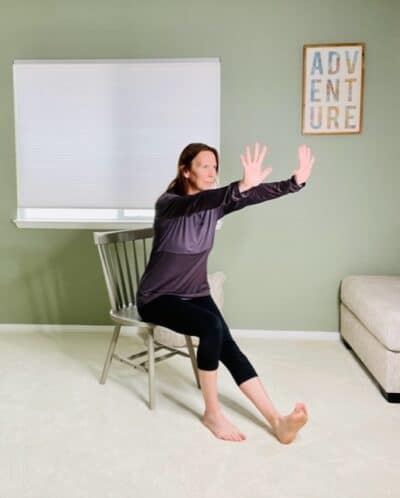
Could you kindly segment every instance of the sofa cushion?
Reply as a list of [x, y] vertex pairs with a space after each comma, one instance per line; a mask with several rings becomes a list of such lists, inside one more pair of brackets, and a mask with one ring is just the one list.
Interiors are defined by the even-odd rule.
[[[186, 347], [186, 340], [183, 334], [175, 332], [168, 328], [158, 325], [154, 329], [154, 339], [161, 344], [173, 347]], [[223, 298], [223, 284], [226, 278], [224, 272], [218, 271], [207, 275], [211, 295], [222, 314]], [[199, 339], [195, 336], [192, 336], [192, 342], [194, 346], [198, 346]]]
[[388, 349], [395, 352], [400, 352], [400, 276], [351, 275], [346, 277], [342, 280], [341, 291], [341, 300], [369, 331]]

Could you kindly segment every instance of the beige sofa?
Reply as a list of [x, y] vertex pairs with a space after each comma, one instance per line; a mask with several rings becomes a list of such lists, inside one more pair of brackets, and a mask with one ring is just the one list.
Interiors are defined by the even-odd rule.
[[340, 292], [340, 329], [341, 337], [345, 345], [354, 352], [371, 374], [387, 401], [396, 403], [400, 403], [400, 276], [351, 275], [342, 280]]

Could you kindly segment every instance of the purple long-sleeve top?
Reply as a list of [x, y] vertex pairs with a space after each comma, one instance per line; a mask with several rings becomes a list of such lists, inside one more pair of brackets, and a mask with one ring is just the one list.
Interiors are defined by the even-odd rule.
[[210, 290], [207, 278], [207, 259], [213, 245], [217, 221], [224, 216], [247, 206], [259, 203], [299, 191], [307, 183], [297, 184], [293, 175], [290, 179], [276, 182], [262, 183], [243, 192], [239, 192], [239, 181], [235, 181], [224, 187], [202, 191], [192, 195], [182, 195], [166, 192], [159, 197], [155, 204], [154, 235], [152, 249], [148, 263], [140, 281], [137, 293], [137, 303], [139, 307], [164, 294], [170, 294], [188, 298], [209, 295]]

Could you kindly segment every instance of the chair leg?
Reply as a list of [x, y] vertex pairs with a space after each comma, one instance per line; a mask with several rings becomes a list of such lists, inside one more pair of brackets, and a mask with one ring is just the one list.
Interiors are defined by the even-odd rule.
[[199, 378], [196, 359], [195, 355], [194, 348], [192, 341], [192, 337], [188, 335], [185, 335], [186, 342], [189, 352], [193, 369], [194, 371], [195, 376], [197, 385], [199, 389], [201, 388]]
[[109, 369], [119, 336], [121, 327], [121, 324], [119, 324], [115, 326], [114, 331], [109, 347], [105, 363], [103, 369], [102, 375], [101, 377], [100, 384], [104, 384], [106, 381], [108, 374]]
[[154, 342], [153, 329], [150, 329], [148, 333], [148, 363], [147, 361], [148, 369], [148, 373], [149, 395], [149, 408], [154, 410], [155, 406], [155, 361]]

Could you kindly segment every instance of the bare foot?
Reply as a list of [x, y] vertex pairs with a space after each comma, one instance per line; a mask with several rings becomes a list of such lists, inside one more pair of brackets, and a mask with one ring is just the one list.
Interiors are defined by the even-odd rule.
[[221, 413], [210, 414], [205, 412], [202, 418], [202, 422], [217, 438], [226, 440], [235, 441], [242, 441], [246, 439], [246, 436], [242, 433]]
[[273, 428], [276, 435], [280, 442], [284, 444], [288, 444], [294, 440], [298, 431], [299, 431], [302, 426], [304, 426], [308, 419], [308, 414], [307, 409], [304, 403], [297, 402], [293, 411], [289, 415], [280, 417], [274, 425]]

